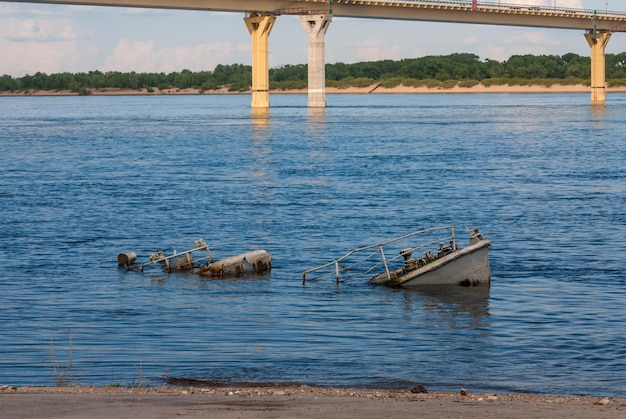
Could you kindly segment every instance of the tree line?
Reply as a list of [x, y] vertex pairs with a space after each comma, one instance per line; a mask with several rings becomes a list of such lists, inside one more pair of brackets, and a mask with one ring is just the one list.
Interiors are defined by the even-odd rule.
[[[468, 86], [480, 83], [484, 85], [501, 84], [517, 85], [532, 84], [590, 84], [590, 58], [571, 53], [563, 55], [515, 55], [502, 62], [490, 59], [480, 60], [477, 55], [468, 53], [456, 53], [448, 55], [396, 60], [386, 60], [348, 64], [342, 63], [326, 64], [326, 82], [328, 87], [363, 87], [378, 84], [384, 87], [394, 87], [399, 85], [439, 87]], [[8, 75], [0, 76], [0, 91], [57, 90], [69, 90], [85, 94], [94, 89], [110, 88], [159, 90], [196, 88], [202, 92], [226, 88], [231, 91], [247, 91], [252, 84], [252, 66], [240, 64], [227, 65], [219, 65], [212, 71], [193, 72], [189, 70], [169, 73], [103, 72], [95, 70], [84, 73], [67, 73], [47, 74], [39, 72], [15, 78]], [[302, 89], [307, 88], [308, 68], [306, 64], [283, 66], [269, 70], [271, 90]], [[606, 79], [609, 86], [626, 85], [626, 52], [617, 54], [606, 54]]]

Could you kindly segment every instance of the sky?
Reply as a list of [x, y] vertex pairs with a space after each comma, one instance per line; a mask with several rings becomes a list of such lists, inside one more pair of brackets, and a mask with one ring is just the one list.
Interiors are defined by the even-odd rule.
[[[0, 74], [20, 77], [26, 74], [100, 71], [172, 72], [187, 69], [194, 71], [213, 71], [217, 64], [251, 64], [251, 39], [243, 20], [244, 13], [230, 13], [81, 6], [51, 5], [0, 1]], [[542, 55], [563, 55], [570, 52], [585, 56], [591, 55], [582, 31], [570, 30], [373, 19], [351, 19], [334, 17], [326, 35], [326, 63], [349, 63], [388, 59], [395, 60], [456, 53], [475, 53], [481, 60], [490, 59], [504, 61], [513, 55], [525, 54]], [[307, 63], [307, 36], [297, 16], [278, 16], [269, 38], [269, 64], [271, 68]], [[524, 4], [604, 10], [626, 11], [626, 0], [500, 0], [502, 4]], [[607, 53], [626, 52], [626, 33], [614, 33], [606, 49]]]

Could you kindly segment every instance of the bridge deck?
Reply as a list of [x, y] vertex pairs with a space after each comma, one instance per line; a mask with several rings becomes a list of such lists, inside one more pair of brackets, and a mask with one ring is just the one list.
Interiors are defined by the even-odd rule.
[[626, 12], [615, 12], [551, 7], [489, 3], [478, 1], [478, 8], [472, 8], [472, 1], [430, 0], [394, 0], [390, 1], [366, 0], [333, 0], [331, 5], [330, 0], [0, 0], [0, 2], [45, 3], [59, 4], [178, 9], [224, 11], [230, 12], [284, 14], [328, 13], [331, 7], [334, 16], [341, 17], [427, 21], [537, 27], [618, 32], [626, 31]]

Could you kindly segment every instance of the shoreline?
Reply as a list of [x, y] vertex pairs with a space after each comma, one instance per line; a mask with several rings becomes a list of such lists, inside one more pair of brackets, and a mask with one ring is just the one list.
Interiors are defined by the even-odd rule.
[[409, 390], [361, 389], [278, 385], [274, 386], [232, 387], [171, 387], [141, 388], [76, 386], [72, 387], [22, 387], [0, 386], [0, 406], [7, 417], [88, 417], [92, 418], [125, 417], [205, 417], [218, 416], [222, 418], [313, 418], [324, 417], [361, 419], [387, 417], [402, 418], [406, 417], [435, 418], [457, 417], [470, 418], [542, 418], [585, 419], [590, 417], [613, 419], [626, 417], [626, 398], [594, 396], [571, 396], [477, 393], [461, 389], [457, 393], [443, 392], [414, 393]]
[[[393, 88], [385, 88], [374, 85], [366, 87], [350, 87], [346, 88], [326, 87], [326, 94], [330, 95], [337, 94], [447, 94], [470, 93], [591, 93], [590, 87], [582, 85], [554, 85], [550, 86], [536, 85], [525, 86], [517, 85], [494, 85], [487, 87], [480, 84], [470, 87], [435, 88], [398, 86]], [[202, 92], [197, 89], [169, 89], [163, 90], [153, 89], [150, 93], [146, 88], [138, 90], [115, 88], [105, 88], [101, 89], [89, 89], [87, 96], [124, 96], [143, 95], [147, 96], [180, 95], [250, 95], [252, 91], [231, 92], [225, 88]], [[79, 96], [79, 93], [68, 90], [23, 90], [25, 91], [0, 92], [0, 97], [43, 96]], [[296, 90], [270, 90], [269, 94], [308, 94], [307, 89], [298, 89]], [[606, 93], [626, 92], [626, 86], [606, 88]]]

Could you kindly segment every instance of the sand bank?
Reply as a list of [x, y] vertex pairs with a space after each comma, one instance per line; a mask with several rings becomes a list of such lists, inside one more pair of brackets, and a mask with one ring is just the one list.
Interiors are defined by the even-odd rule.
[[597, 396], [553, 396], [514, 394], [443, 393], [438, 392], [414, 393], [409, 390], [342, 389], [305, 386], [279, 386], [236, 388], [170, 387], [135, 389], [116, 387], [39, 387], [17, 388], [0, 385], [0, 409], [3, 417], [38, 418], [104, 418], [117, 417], [162, 418], [176, 417], [193, 418], [219, 417], [227, 419], [234, 418], [386, 418], [513, 418], [614, 419], [626, 417], [626, 399]]
[[[471, 93], [590, 93], [590, 87], [581, 85], [553, 85], [548, 87], [540, 85], [526, 86], [513, 85], [515, 86], [504, 85], [490, 86], [477, 85], [470, 87], [455, 87], [446, 89], [438, 88], [397, 86], [393, 88], [385, 88], [374, 85], [368, 87], [326, 88], [326, 94], [418, 94]], [[230, 92], [226, 88], [201, 92], [197, 89], [170, 89], [162, 90], [154, 89], [150, 92], [146, 89], [135, 90], [129, 89], [106, 88], [104, 89], [91, 89], [90, 94], [96, 96], [160, 95], [196, 95], [200, 94], [211, 95], [222, 95], [251, 94], [251, 91], [235, 92]], [[79, 93], [68, 90], [28, 90], [12, 92], [0, 92], [0, 96], [75, 96]], [[308, 94], [306, 89], [298, 90], [272, 90], [269, 94]], [[616, 92], [626, 92], [626, 86], [606, 89], [607, 93]]]

